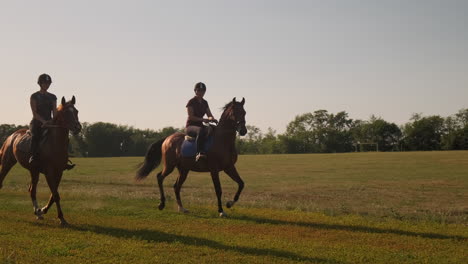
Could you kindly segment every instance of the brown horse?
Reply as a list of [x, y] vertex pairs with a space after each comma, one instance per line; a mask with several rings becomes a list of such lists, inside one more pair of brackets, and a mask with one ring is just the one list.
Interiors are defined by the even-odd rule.
[[246, 113], [244, 107], [245, 99], [240, 102], [236, 102], [235, 97], [231, 102], [226, 105], [220, 120], [213, 133], [213, 142], [211, 147], [208, 151], [205, 159], [202, 159], [197, 162], [195, 157], [182, 157], [181, 150], [185, 135], [184, 133], [175, 133], [151, 145], [146, 155], [143, 163], [137, 172], [136, 179], [139, 180], [143, 179], [163, 161], [163, 170], [157, 174], [157, 179], [160, 192], [160, 200], [159, 209], [162, 210], [165, 206], [165, 198], [163, 186], [163, 180], [167, 176], [177, 167], [179, 175], [174, 186], [179, 212], [188, 212], [182, 205], [180, 194], [181, 188], [190, 170], [200, 172], [210, 172], [215, 189], [218, 203], [218, 211], [221, 217], [226, 216], [223, 210], [221, 199], [222, 191], [218, 172], [223, 171], [239, 185], [233, 201], [229, 201], [226, 205], [230, 209], [238, 200], [244, 184], [235, 167], [237, 159], [237, 152], [235, 147], [236, 131], [242, 136], [246, 134], [245, 117]]
[[[8, 137], [0, 150], [0, 163], [2, 166], [0, 172], [0, 188], [5, 177], [12, 167], [18, 162], [31, 173], [31, 182], [29, 190], [34, 209], [34, 213], [38, 219], [43, 219], [43, 214], [46, 214], [49, 209], [54, 202], [56, 203], [60, 224], [66, 225], [67, 223], [63, 216], [62, 210], [60, 204], [60, 196], [58, 192], [58, 188], [61, 180], [64, 168], [68, 161], [68, 157], [69, 131], [76, 134], [81, 131], [81, 125], [78, 119], [78, 112], [75, 106], [75, 98], [74, 95], [71, 101], [66, 102], [64, 97], [62, 97], [61, 105], [57, 108], [57, 113], [52, 122], [52, 124], [47, 126], [47, 134], [41, 142], [38, 164], [33, 166], [28, 162], [31, 155], [30, 150], [31, 134], [25, 129], [20, 129]], [[36, 199], [36, 190], [40, 173], [44, 174], [51, 192], [50, 198], [46, 206], [41, 209], [38, 206]]]

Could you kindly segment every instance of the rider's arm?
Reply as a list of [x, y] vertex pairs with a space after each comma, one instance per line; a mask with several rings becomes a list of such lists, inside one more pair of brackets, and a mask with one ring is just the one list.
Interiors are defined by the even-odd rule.
[[187, 107], [188, 119], [191, 121], [198, 122], [202, 121], [200, 122], [209, 122], [210, 120], [208, 119], [200, 118], [194, 115], [194, 112], [192, 107], [190, 106]]
[[52, 115], [53, 114], [52, 118], [55, 118], [57, 113], [57, 104], [56, 99], [53, 103], [53, 109], [52, 113], [53, 111]]
[[35, 99], [31, 97], [30, 102], [31, 109], [33, 114], [33, 118], [39, 121], [43, 124], [46, 122], [37, 112], [37, 107]]
[[213, 122], [217, 122], [217, 121], [213, 116], [211, 112], [209, 106], [206, 111], [208, 118], [209, 116], [208, 120]]

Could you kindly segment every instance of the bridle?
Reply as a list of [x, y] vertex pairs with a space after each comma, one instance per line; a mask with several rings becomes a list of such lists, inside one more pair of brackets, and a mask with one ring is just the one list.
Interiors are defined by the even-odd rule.
[[235, 126], [235, 130], [239, 133], [240, 133], [240, 130], [244, 127], [245, 127], [246, 120], [245, 122], [245, 120], [243, 121], [237, 121]]
[[60, 112], [59, 110], [55, 119], [54, 117], [55, 124], [47, 125], [43, 127], [50, 128], [61, 128], [74, 131], [73, 130], [73, 126], [72, 128], [69, 124], [71, 123], [74, 124], [78, 124], [81, 126], [79, 121], [77, 119], [75, 113], [70, 116], [74, 119], [70, 121], [72, 122], [67, 122], [64, 117], [65, 113], [69, 107], [74, 107], [73, 105], [66, 103], [68, 104], [62, 105]]
[[237, 120], [237, 115], [234, 113], [236, 112], [234, 108], [236, 107], [235, 104], [232, 104], [231, 114], [233, 117], [233, 119], [231, 120], [233, 124], [233, 128], [239, 133], [244, 128], [246, 123], [245, 119], [241, 120]]

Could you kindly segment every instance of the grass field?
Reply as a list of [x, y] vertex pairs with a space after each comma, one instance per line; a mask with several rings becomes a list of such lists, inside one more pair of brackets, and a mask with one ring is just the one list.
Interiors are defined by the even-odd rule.
[[[246, 184], [238, 204], [232, 209], [225, 209], [229, 218], [217, 217], [216, 198], [209, 174], [191, 173], [182, 190], [183, 205], [191, 212], [183, 215], [177, 212], [172, 186], [176, 178], [175, 172], [165, 180], [167, 203], [165, 211], [156, 210], [159, 199], [154, 173], [144, 181], [136, 183], [133, 179], [135, 168], [142, 158], [74, 158], [77, 166], [73, 171], [65, 173], [60, 189], [65, 217], [71, 225], [65, 228], [59, 226], [54, 205], [43, 221], [35, 220], [27, 188], [29, 177], [26, 171], [17, 165], [4, 180], [4, 188], [0, 190], [0, 263], [261, 263], [466, 263], [468, 255], [468, 151], [451, 152], [373, 153], [239, 156], [238, 169]], [[223, 202], [232, 199], [237, 186], [222, 173]], [[50, 194], [42, 176], [37, 198], [42, 206]]]

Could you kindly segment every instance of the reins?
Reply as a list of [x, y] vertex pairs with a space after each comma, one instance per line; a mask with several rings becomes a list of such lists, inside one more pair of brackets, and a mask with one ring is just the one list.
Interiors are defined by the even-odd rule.
[[67, 127], [59, 125], [44, 125], [41, 127], [48, 128], [60, 128], [69, 129]]

